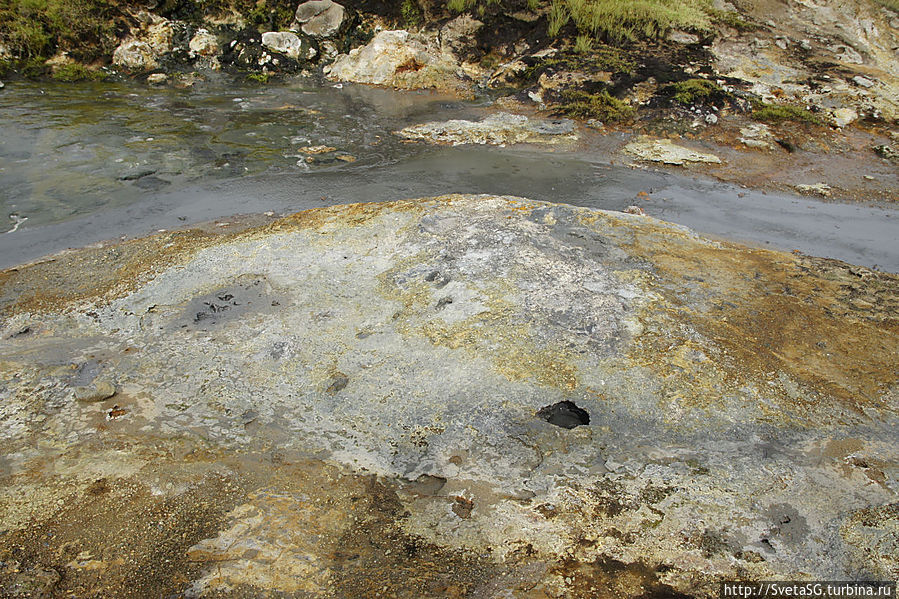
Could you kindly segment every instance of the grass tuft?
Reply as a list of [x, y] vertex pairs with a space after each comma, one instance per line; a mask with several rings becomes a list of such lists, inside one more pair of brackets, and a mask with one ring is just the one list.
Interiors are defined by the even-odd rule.
[[[478, 13], [482, 16], [486, 13], [487, 8], [494, 5], [499, 5], [502, 0], [447, 0], [447, 6], [448, 10], [455, 13], [459, 13], [476, 8]], [[528, 6], [535, 5], [531, 10], [536, 10], [538, 2], [535, 0], [528, 0]]]
[[422, 11], [415, 0], [403, 0], [400, 8], [401, 14], [402, 24], [404, 28], [417, 28], [421, 25], [423, 18]]
[[744, 19], [739, 13], [732, 11], [727, 11], [715, 9], [709, 9], [709, 14], [716, 22], [740, 31], [751, 31], [760, 30], [760, 26]]
[[257, 83], [264, 84], [268, 83], [271, 78], [271, 73], [267, 72], [254, 72], [246, 75], [246, 79], [249, 81], [253, 81]]
[[577, 36], [573, 47], [573, 51], [578, 54], [585, 54], [589, 53], [592, 49], [593, 45], [593, 38], [587, 35], [582, 34]]
[[711, 0], [555, 0], [550, 13], [548, 30], [549, 36], [555, 36], [570, 18], [581, 33], [601, 38], [613, 43], [636, 40], [640, 38], [651, 39], [661, 38], [673, 28], [706, 31], [711, 27], [709, 12], [711, 8]]
[[50, 56], [59, 50], [65, 50], [75, 59], [82, 62], [91, 62], [111, 54], [116, 45], [115, 30], [115, 21], [119, 13], [118, 8], [109, 0], [0, 0], [0, 40], [17, 58], [25, 60]]
[[556, 37], [559, 33], [562, 27], [566, 25], [569, 20], [570, 16], [565, 6], [561, 0], [557, 0], [552, 3], [550, 10], [548, 25], [548, 35], [551, 37]]
[[612, 96], [605, 90], [598, 93], [590, 93], [579, 90], [569, 90], [562, 91], [559, 109], [563, 114], [571, 117], [585, 119], [595, 118], [605, 123], [619, 122], [631, 118], [634, 114], [634, 109], [624, 102]]
[[702, 103], [726, 95], [723, 89], [713, 82], [704, 79], [696, 78], [686, 80], [669, 85], [667, 91], [672, 94], [672, 99], [680, 104], [689, 105], [697, 103]]

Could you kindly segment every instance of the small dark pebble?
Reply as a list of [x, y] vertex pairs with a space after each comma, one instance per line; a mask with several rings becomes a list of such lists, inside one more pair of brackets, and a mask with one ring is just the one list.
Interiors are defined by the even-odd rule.
[[333, 378], [331, 383], [326, 392], [330, 394], [334, 394], [339, 392], [345, 388], [348, 384], [349, 380], [347, 376], [342, 374], [339, 374]]
[[158, 169], [138, 168], [128, 171], [118, 178], [119, 180], [126, 181], [131, 181], [138, 180], [145, 177], [155, 174]]
[[425, 276], [425, 281], [433, 283], [439, 288], [446, 286], [449, 282], [450, 278], [446, 275], [436, 270], [431, 272]]
[[572, 429], [578, 426], [589, 424], [590, 418], [589, 413], [577, 406], [572, 402], [566, 400], [544, 407], [537, 411], [536, 416], [553, 425], [568, 429]]
[[793, 143], [788, 140], [782, 139], [775, 139], [776, 143], [786, 150], [789, 154], [795, 152], [796, 147]]
[[28, 335], [31, 331], [31, 330], [30, 326], [26, 326], [21, 329], [9, 335], [9, 338], [16, 338], [21, 336]]

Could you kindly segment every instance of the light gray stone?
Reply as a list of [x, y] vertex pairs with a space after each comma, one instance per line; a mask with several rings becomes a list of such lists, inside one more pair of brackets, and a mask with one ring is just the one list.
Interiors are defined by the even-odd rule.
[[338, 32], [346, 17], [344, 6], [330, 0], [311, 0], [299, 5], [295, 14], [295, 21], [307, 35], [319, 38], [326, 38], [334, 35]]
[[858, 119], [858, 114], [854, 109], [845, 107], [834, 110], [834, 122], [836, 126], [842, 128], [850, 124]]
[[495, 145], [523, 143], [558, 144], [570, 143], [578, 139], [573, 121], [566, 119], [547, 120], [543, 119], [532, 119], [526, 116], [507, 113], [499, 113], [486, 117], [480, 121], [452, 120], [444, 122], [433, 122], [410, 126], [398, 131], [397, 134], [407, 139], [420, 140], [436, 143], [456, 145], [467, 144]]
[[122, 42], [115, 50], [113, 54], [113, 65], [135, 71], [150, 70], [158, 67], [158, 62], [161, 57], [173, 49], [173, 37], [174, 33], [172, 23], [164, 18], [141, 11], [137, 16], [141, 23], [140, 27], [132, 28], [131, 35]]
[[686, 45], [695, 44], [699, 42], [699, 38], [697, 35], [678, 30], [673, 30], [668, 33], [667, 40]]
[[284, 54], [296, 60], [309, 60], [315, 57], [316, 51], [311, 44], [300, 38], [297, 34], [290, 32], [266, 32], [262, 34], [262, 44], [271, 50], [277, 52]]
[[436, 36], [424, 34], [413, 34], [404, 30], [380, 31], [366, 46], [352, 49], [348, 54], [342, 55], [326, 70], [329, 79], [389, 86], [410, 89], [433, 88], [448, 91], [470, 93], [471, 85], [459, 66], [454, 55], [441, 49]]
[[645, 161], [660, 162], [675, 165], [683, 165], [689, 162], [696, 163], [721, 163], [721, 159], [713, 154], [690, 149], [676, 144], [667, 139], [653, 139], [646, 136], [640, 136], [639, 138], [629, 143], [623, 148], [624, 152]]
[[84, 402], [96, 402], [105, 400], [115, 395], [117, 391], [115, 385], [108, 381], [96, 381], [88, 385], [76, 387], [74, 391], [74, 395], [76, 400]]
[[220, 50], [217, 37], [205, 29], [201, 28], [194, 35], [189, 42], [189, 50], [196, 55], [209, 57], [219, 54]]
[[440, 29], [440, 42], [441, 48], [458, 54], [462, 50], [473, 45], [474, 41], [474, 36], [484, 25], [484, 23], [475, 19], [469, 15], [463, 14], [450, 21]]
[[819, 195], [823, 197], [830, 197], [832, 192], [832, 187], [824, 183], [818, 183], [814, 184], [798, 184], [794, 187], [799, 191], [803, 193]]
[[159, 55], [147, 42], [136, 40], [123, 42], [115, 50], [113, 56], [113, 65], [135, 70], [147, 70], [155, 68], [159, 65], [157, 61]]

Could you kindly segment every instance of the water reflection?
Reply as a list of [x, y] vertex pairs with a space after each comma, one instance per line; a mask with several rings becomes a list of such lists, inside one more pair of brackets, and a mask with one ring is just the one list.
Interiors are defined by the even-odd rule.
[[[127, 205], [163, 189], [176, 189], [187, 184], [235, 177], [317, 170], [351, 170], [397, 162], [420, 151], [417, 147], [399, 142], [390, 132], [418, 119], [475, 115], [479, 107], [432, 93], [400, 93], [385, 89], [345, 86], [340, 89], [309, 79], [298, 79], [285, 86], [236, 87], [223, 80], [209, 81], [188, 89], [144, 87], [137, 84], [73, 84], [21, 82], [10, 86], [0, 97], [0, 184], [4, 188], [2, 210], [27, 215], [30, 227], [55, 222], [100, 210]], [[298, 146], [331, 146], [352, 160], [309, 160], [297, 150]]]

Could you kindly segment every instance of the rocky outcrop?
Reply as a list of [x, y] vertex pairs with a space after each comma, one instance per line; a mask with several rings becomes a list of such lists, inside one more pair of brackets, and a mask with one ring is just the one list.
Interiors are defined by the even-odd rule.
[[137, 17], [140, 25], [132, 29], [131, 33], [114, 52], [113, 64], [129, 71], [149, 71], [159, 69], [169, 72], [182, 70], [186, 68], [218, 70], [223, 65], [239, 72], [293, 73], [313, 65], [322, 55], [318, 42], [310, 35], [291, 31], [270, 31], [261, 33], [251, 26], [238, 30], [228, 26], [216, 25], [212, 30], [202, 27], [196, 28], [184, 22], [170, 21], [143, 11]]
[[[652, 218], [502, 197], [449, 196], [430, 200], [344, 206], [302, 212], [255, 228], [205, 228], [73, 251], [0, 273], [0, 447], [6, 458], [0, 495], [0, 586], [53, 584], [55, 593], [211, 595], [229, 593], [356, 597], [388, 595], [500, 597], [719, 596], [721, 580], [895, 579], [898, 574], [899, 390], [895, 359], [899, 348], [899, 277], [845, 264], [714, 241]], [[74, 388], [115, 380], [115, 396], [91, 402], [75, 400]], [[46, 576], [65, 563], [65, 576]]]
[[466, 144], [497, 145], [523, 143], [554, 144], [564, 144], [574, 142], [577, 138], [574, 121], [566, 119], [532, 119], [526, 116], [507, 113], [498, 113], [486, 117], [479, 121], [459, 120], [426, 123], [407, 127], [397, 132], [399, 136], [413, 140], [419, 140], [435, 143], [457, 145]]
[[351, 50], [348, 54], [340, 56], [326, 71], [329, 78], [335, 80], [372, 84], [405, 89], [436, 89], [470, 94], [471, 84], [454, 55], [442, 49], [435, 35], [415, 34], [403, 30], [381, 31], [366, 46]]
[[310, 67], [320, 54], [317, 44], [311, 37], [291, 32], [265, 32], [261, 34], [254, 29], [248, 28], [239, 32], [227, 47], [221, 59], [222, 63], [236, 70], [246, 72], [292, 73]]
[[161, 57], [173, 49], [173, 28], [171, 22], [161, 17], [146, 12], [142, 12], [137, 16], [140, 23], [139, 27], [133, 28], [129, 37], [124, 40], [114, 51], [112, 62], [116, 66], [135, 71], [145, 71], [157, 68]]
[[791, 0], [783, 3], [759, 5], [749, 10], [751, 14], [767, 25], [764, 30], [738, 36], [721, 35], [711, 47], [717, 70], [721, 75], [746, 81], [754, 93], [769, 101], [790, 102], [814, 107], [838, 126], [846, 126], [856, 118], [847, 118], [849, 111], [872, 118], [893, 121], [899, 118], [899, 60], [895, 51], [899, 44], [899, 31], [891, 23], [897, 21], [896, 13], [876, 2], [828, 0], [809, 2]]

